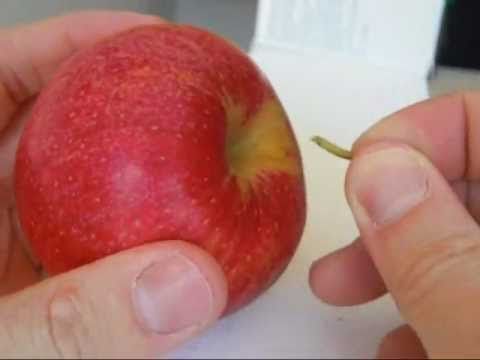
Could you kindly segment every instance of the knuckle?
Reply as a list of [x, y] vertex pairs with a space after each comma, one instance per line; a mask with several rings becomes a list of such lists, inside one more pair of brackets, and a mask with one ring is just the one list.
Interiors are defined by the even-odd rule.
[[439, 296], [439, 291], [443, 292], [452, 290], [463, 280], [461, 272], [465, 265], [469, 266], [469, 264], [480, 267], [480, 262], [475, 259], [480, 259], [480, 242], [478, 238], [472, 234], [467, 233], [465, 234], [457, 234], [446, 237], [437, 241], [429, 242], [424, 245], [419, 247], [405, 262], [403, 267], [394, 280], [392, 285], [396, 292], [400, 304], [404, 309], [408, 309], [409, 313], [420, 313], [429, 308], [430, 304], [431, 296]]
[[48, 304], [47, 319], [48, 330], [51, 342], [55, 351], [60, 358], [84, 358], [88, 354], [94, 340], [90, 330], [90, 321], [92, 318], [88, 303], [77, 285], [69, 284], [60, 287], [53, 295]]
[[430, 295], [436, 293], [435, 290], [440, 287], [443, 292], [448, 292], [445, 286], [451, 287], [452, 291], [461, 281], [465, 281], [462, 269], [468, 264], [475, 266], [480, 267], [480, 263], [476, 259], [480, 259], [480, 242], [478, 238], [472, 234], [468, 233], [451, 235], [435, 241], [429, 242], [415, 250], [403, 264], [402, 267], [394, 281], [393, 286], [397, 294], [398, 299], [402, 306], [411, 312], [418, 311], [422, 311], [430, 302]]
[[18, 331], [16, 331], [14, 324], [18, 323], [18, 320], [16, 314], [6, 314], [2, 312], [0, 315], [0, 353], [0, 357], [8, 357], [10, 354], [14, 354], [19, 345], [18, 335]]

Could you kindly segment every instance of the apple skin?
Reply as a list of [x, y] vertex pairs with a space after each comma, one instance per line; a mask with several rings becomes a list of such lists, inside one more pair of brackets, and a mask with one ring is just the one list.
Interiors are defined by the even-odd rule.
[[180, 239], [194, 243], [213, 255], [225, 272], [229, 288], [228, 313], [237, 310], [257, 297], [279, 277], [293, 256], [303, 231], [306, 213], [305, 191], [301, 156], [289, 120], [268, 80], [243, 52], [219, 36], [191, 26], [165, 24], [140, 27], [118, 34], [77, 53], [64, 63], [38, 98], [19, 142], [15, 167], [15, 192], [20, 222], [35, 254], [49, 275], [58, 274], [125, 249], [155, 241]]

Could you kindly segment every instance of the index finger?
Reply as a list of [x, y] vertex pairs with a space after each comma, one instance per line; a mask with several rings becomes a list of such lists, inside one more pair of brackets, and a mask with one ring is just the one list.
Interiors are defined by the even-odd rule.
[[470, 93], [458, 93], [424, 101], [406, 108], [389, 116], [375, 125], [364, 133], [356, 142], [353, 148], [354, 154], [370, 144], [380, 141], [392, 141], [405, 143], [417, 149], [430, 159], [448, 181], [467, 180], [480, 180], [480, 93], [468, 92]]
[[38, 93], [61, 63], [75, 52], [105, 37], [126, 29], [145, 24], [163, 22], [159, 17], [129, 12], [105, 11], [83, 11], [38, 22], [14, 28], [0, 29], [0, 131], [8, 124], [9, 120], [23, 102]]

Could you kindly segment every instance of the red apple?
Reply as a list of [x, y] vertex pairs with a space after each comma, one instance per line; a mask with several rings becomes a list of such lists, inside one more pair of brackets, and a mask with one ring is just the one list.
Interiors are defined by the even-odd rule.
[[294, 253], [302, 233], [305, 220], [305, 191], [300, 153], [287, 116], [270, 84], [249, 58], [233, 45], [218, 36], [194, 27], [167, 24], [137, 28], [114, 36], [76, 54], [65, 63], [39, 97], [19, 143], [15, 171], [16, 199], [21, 223], [35, 253], [49, 274], [60, 273], [122, 250], [153, 241], [180, 239], [197, 244], [215, 257], [225, 272], [229, 287], [229, 313], [255, 298], [279, 277]]

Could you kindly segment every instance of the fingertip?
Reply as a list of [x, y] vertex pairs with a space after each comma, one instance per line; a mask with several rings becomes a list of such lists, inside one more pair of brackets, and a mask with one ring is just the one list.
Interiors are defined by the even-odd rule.
[[312, 291], [317, 297], [326, 303], [337, 306], [350, 306], [364, 303], [375, 299], [385, 294], [386, 290], [383, 281], [360, 240], [357, 240], [351, 244], [324, 257], [319, 259], [312, 264], [309, 274], [309, 280]]
[[51, 28], [58, 27], [61, 32], [64, 28], [69, 35], [74, 46], [77, 50], [90, 44], [119, 32], [127, 30], [138, 26], [162, 24], [168, 22], [159, 16], [130, 11], [100, 10], [84, 10], [67, 13], [57, 17], [39, 23], [39, 25]]
[[197, 245], [185, 241], [177, 240], [172, 240], [170, 241], [163, 241], [159, 243], [163, 251], [179, 251], [184, 256], [193, 262], [203, 274], [211, 286], [213, 298], [213, 317], [216, 318], [220, 317], [223, 313], [226, 307], [228, 300], [228, 287], [225, 274], [219, 264], [214, 257]]
[[146, 244], [133, 249], [126, 250], [117, 255], [112, 256], [112, 260], [131, 265], [134, 269], [128, 271], [138, 278], [132, 281], [137, 281], [139, 276], [153, 265], [160, 264], [160, 271], [161, 271], [163, 259], [172, 257], [176, 257], [175, 263], [186, 262], [190, 264], [189, 268], [194, 268], [195, 272], [198, 272], [205, 281], [210, 293], [209, 316], [203, 323], [212, 323], [222, 316], [227, 305], [228, 299], [228, 287], [226, 278], [222, 269], [216, 260], [208, 253], [197, 245], [185, 241], [177, 240], [163, 240]]
[[366, 151], [353, 162], [348, 175], [347, 198], [358, 225], [363, 232], [384, 226], [397, 221], [424, 201], [430, 194], [430, 184], [427, 171], [428, 161], [423, 156], [407, 146], [403, 145], [394, 145], [390, 143], [379, 143]]
[[167, 353], [201, 333], [213, 325], [217, 320], [223, 316], [228, 301], [227, 283], [224, 273], [215, 259], [200, 247], [184, 241], [161, 241], [145, 245], [130, 251], [130, 255], [138, 254], [143, 252], [144, 264], [135, 279], [132, 294], [132, 302], [137, 320], [147, 332], [157, 334], [154, 347], [161, 354]]
[[86, 20], [90, 21], [96, 18], [103, 18], [110, 23], [131, 23], [158, 22], [163, 23], [167, 21], [159, 16], [148, 13], [144, 13], [135, 11], [125, 10], [97, 9], [86, 9], [84, 10], [74, 10], [68, 11], [51, 19], [76, 19], [79, 21]]
[[467, 148], [465, 142], [468, 138], [467, 130], [472, 127], [468, 123], [469, 114], [478, 108], [477, 101], [467, 101], [471, 97], [462, 93], [454, 93], [420, 101], [397, 111], [387, 116], [364, 132], [355, 142], [353, 146], [354, 154], [378, 142], [391, 142], [404, 143], [421, 152], [442, 172], [447, 179], [452, 180], [458, 179], [465, 173], [466, 155], [465, 149]]
[[393, 330], [383, 338], [378, 348], [376, 358], [379, 359], [424, 359], [428, 357], [418, 337], [409, 325], [404, 325]]

